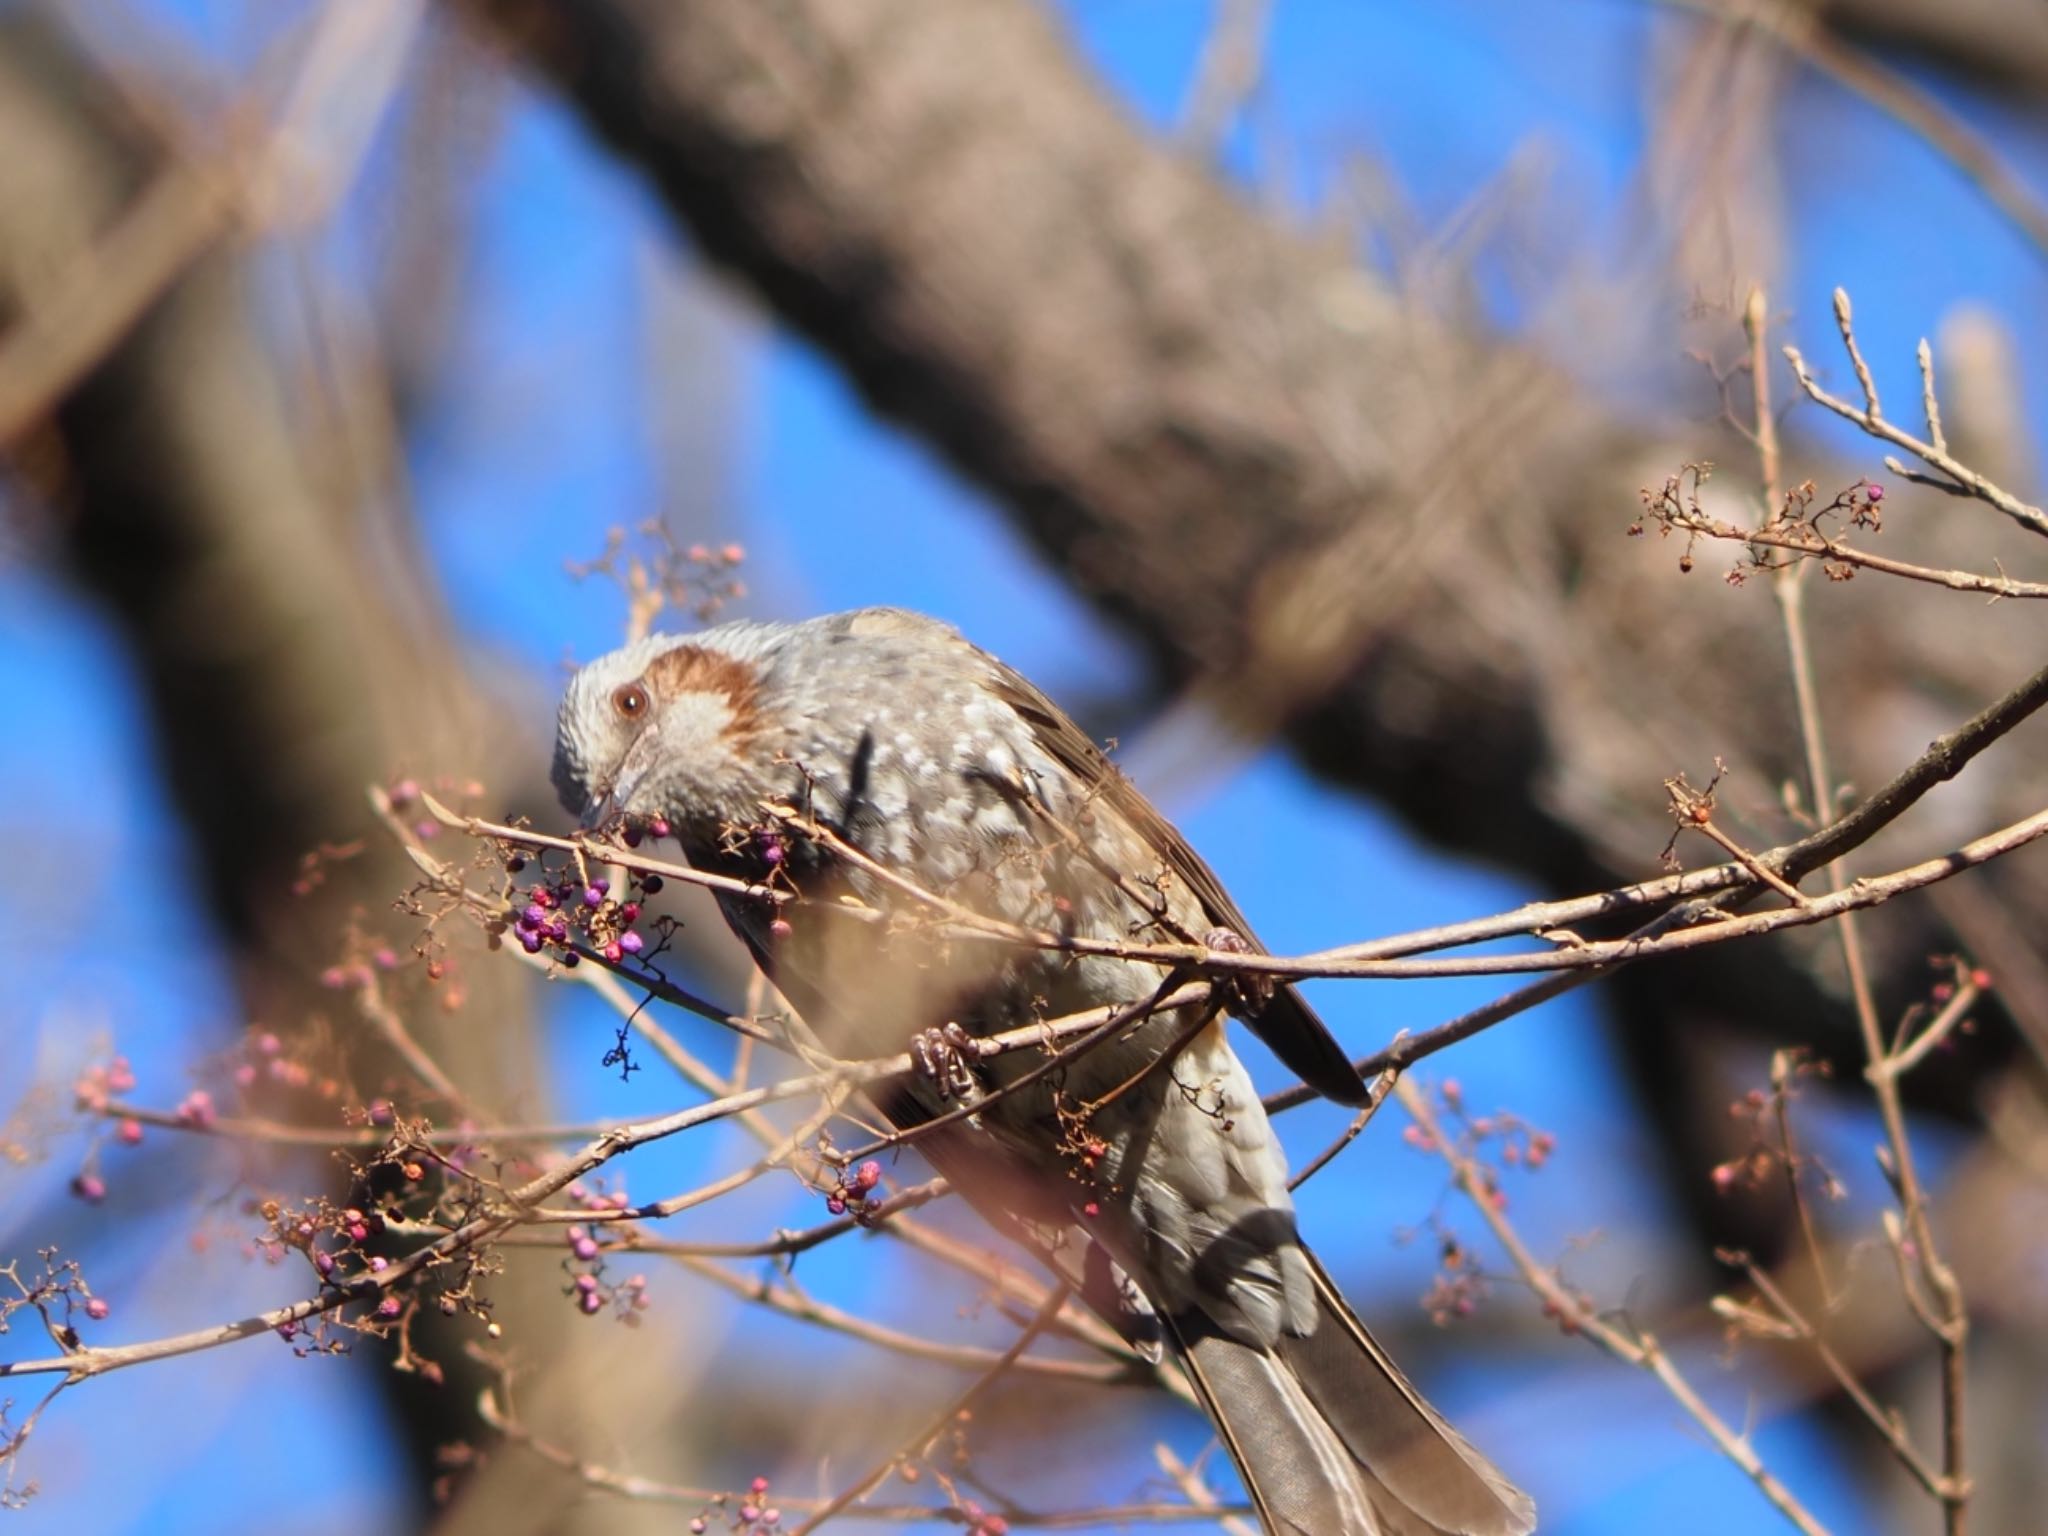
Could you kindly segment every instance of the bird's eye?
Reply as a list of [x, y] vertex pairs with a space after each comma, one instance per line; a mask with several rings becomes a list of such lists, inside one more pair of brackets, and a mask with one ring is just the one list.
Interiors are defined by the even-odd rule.
[[617, 688], [612, 695], [612, 702], [619, 715], [628, 720], [638, 720], [644, 716], [649, 706], [649, 698], [645, 689], [638, 683], [628, 683]]

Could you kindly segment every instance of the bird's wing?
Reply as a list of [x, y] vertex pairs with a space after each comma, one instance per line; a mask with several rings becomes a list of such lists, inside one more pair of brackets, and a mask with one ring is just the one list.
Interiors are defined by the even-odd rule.
[[[1248, 923], [1211, 870], [1176, 829], [1114, 765], [1098, 745], [1035, 685], [993, 656], [978, 651], [991, 670], [991, 689], [1029, 725], [1038, 743], [1140, 834], [1166, 867], [1197, 899], [1212, 926], [1230, 929], [1256, 952], [1264, 953]], [[1337, 1102], [1353, 1105], [1365, 1103], [1368, 1089], [1325, 1024], [1292, 985], [1284, 985], [1240, 1011], [1245, 1023], [1308, 1085]]]

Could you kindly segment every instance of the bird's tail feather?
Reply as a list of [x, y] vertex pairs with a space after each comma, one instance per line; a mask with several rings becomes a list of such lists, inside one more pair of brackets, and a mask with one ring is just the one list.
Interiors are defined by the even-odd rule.
[[1313, 1331], [1261, 1349], [1183, 1318], [1174, 1320], [1174, 1340], [1194, 1387], [1207, 1405], [1269, 1536], [1523, 1536], [1535, 1528], [1534, 1504], [1425, 1403], [1351, 1312], [1324, 1272], [1316, 1265], [1317, 1322]]

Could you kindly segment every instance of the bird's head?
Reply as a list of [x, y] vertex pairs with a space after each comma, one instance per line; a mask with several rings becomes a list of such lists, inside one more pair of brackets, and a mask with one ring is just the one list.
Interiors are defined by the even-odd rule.
[[667, 818], [682, 824], [711, 828], [745, 809], [733, 803], [751, 779], [744, 769], [761, 724], [756, 710], [758, 675], [753, 662], [686, 638], [657, 634], [595, 660], [574, 674], [560, 705], [552, 780], [565, 807], [592, 828], [618, 816]]

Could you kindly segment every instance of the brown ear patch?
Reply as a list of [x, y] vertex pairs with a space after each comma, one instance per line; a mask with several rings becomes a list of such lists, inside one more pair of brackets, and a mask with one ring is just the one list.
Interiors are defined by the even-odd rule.
[[757, 725], [755, 672], [748, 664], [721, 652], [685, 643], [662, 653], [651, 661], [642, 675], [646, 686], [664, 702], [691, 693], [718, 693], [725, 698], [731, 710], [735, 731], [750, 731]]

